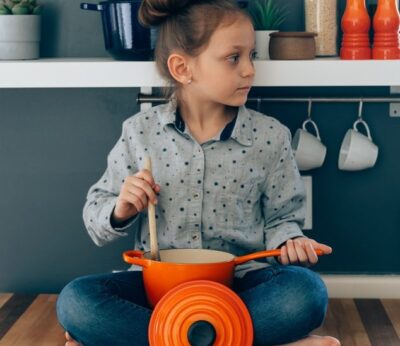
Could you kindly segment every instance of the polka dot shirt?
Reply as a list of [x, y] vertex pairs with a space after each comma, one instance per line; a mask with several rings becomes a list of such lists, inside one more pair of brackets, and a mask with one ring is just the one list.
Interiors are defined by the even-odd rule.
[[[154, 180], [161, 187], [156, 208], [157, 233], [160, 249], [175, 248], [202, 248], [226, 251], [238, 256], [267, 249], [274, 249], [290, 238], [303, 235], [301, 230], [305, 216], [305, 191], [290, 145], [291, 136], [289, 130], [277, 120], [242, 106], [238, 108], [237, 116], [216, 136], [201, 144], [192, 136], [173, 103], [169, 102], [139, 113], [124, 121], [121, 136], [108, 155], [107, 167], [103, 175], [89, 190], [83, 212], [84, 222], [89, 234], [95, 243], [100, 246], [134, 232], [135, 249], [149, 251], [149, 233], [147, 211], [143, 211], [117, 229], [110, 219], [122, 184], [128, 175], [132, 175], [143, 168], [145, 156], [151, 156]], [[272, 260], [252, 261], [237, 267], [237, 271], [247, 271], [267, 266]]]

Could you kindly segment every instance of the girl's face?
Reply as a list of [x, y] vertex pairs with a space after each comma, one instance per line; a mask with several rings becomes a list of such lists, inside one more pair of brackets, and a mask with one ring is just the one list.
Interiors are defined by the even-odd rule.
[[205, 49], [199, 56], [192, 58], [190, 63], [193, 68], [193, 82], [188, 89], [190, 95], [197, 96], [200, 100], [209, 101], [231, 106], [239, 106], [245, 103], [247, 99], [248, 93], [253, 82], [255, 70], [254, 71], [253, 61], [255, 54], [255, 34], [252, 23], [245, 16], [239, 16], [232, 24], [219, 26], [211, 37], [208, 45]]

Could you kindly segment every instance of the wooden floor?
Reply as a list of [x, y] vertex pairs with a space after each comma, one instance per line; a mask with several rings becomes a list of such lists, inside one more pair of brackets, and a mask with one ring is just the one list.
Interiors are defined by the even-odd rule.
[[[343, 346], [400, 346], [400, 300], [356, 299], [331, 299], [324, 325], [313, 332], [317, 334], [334, 336], [341, 340]], [[56, 295], [34, 295], [0, 294], [0, 346], [56, 346], [65, 344], [62, 328], [58, 324], [55, 311]]]

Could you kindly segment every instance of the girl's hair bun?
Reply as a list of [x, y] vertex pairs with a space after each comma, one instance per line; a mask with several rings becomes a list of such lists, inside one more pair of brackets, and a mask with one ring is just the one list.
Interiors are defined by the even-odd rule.
[[143, 0], [138, 14], [139, 20], [144, 26], [155, 26], [160, 24], [166, 20], [167, 18], [180, 12], [189, 5], [196, 1], [192, 0]]

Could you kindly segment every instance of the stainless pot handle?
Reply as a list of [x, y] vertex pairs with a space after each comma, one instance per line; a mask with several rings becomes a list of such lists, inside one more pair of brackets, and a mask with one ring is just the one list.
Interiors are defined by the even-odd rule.
[[81, 9], [86, 10], [96, 11], [100, 11], [104, 10], [104, 6], [100, 4], [82, 3], [81, 2], [80, 7]]

